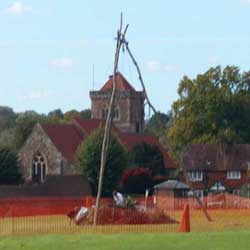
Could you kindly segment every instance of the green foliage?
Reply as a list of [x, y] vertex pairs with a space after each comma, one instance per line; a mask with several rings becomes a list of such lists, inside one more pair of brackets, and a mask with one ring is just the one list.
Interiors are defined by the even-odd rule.
[[16, 122], [16, 142], [17, 148], [20, 148], [24, 143], [32, 131], [36, 123], [40, 122], [41, 123], [48, 121], [47, 117], [45, 115], [41, 115], [37, 113], [34, 111], [25, 111], [27, 112], [20, 113], [17, 115]]
[[162, 113], [158, 112], [158, 113], [153, 115], [146, 124], [145, 127], [144, 131], [146, 134], [150, 134], [153, 135], [158, 138], [161, 143], [166, 146], [168, 145], [166, 138], [166, 132], [171, 124], [172, 118], [172, 113], [170, 112], [167, 114]]
[[16, 116], [16, 114], [14, 113], [13, 109], [12, 109], [8, 107], [0, 106], [0, 130], [7, 129], [13, 127]]
[[12, 151], [18, 151], [24, 143], [32, 131], [34, 126], [38, 123], [45, 124], [55, 124], [67, 122], [72, 122], [74, 118], [78, 117], [83, 119], [87, 119], [91, 117], [91, 113], [89, 109], [79, 112], [74, 110], [66, 112], [65, 114], [59, 109], [49, 112], [49, 115], [40, 114], [34, 111], [27, 111], [20, 113], [16, 113], [9, 107], [0, 106], [0, 146], [5, 146], [9, 147]]
[[48, 117], [52, 120], [56, 122], [56, 121], [59, 122], [59, 121], [64, 119], [64, 115], [62, 111], [60, 110], [62, 109], [57, 109], [48, 113]]
[[149, 169], [145, 168], [135, 167], [137, 168], [130, 168], [125, 170], [122, 175], [121, 182], [123, 192], [127, 193], [140, 194], [144, 194], [146, 189], [147, 189], [151, 188], [153, 184], [153, 180], [151, 172]]
[[17, 184], [19, 183], [21, 179], [20, 168], [17, 155], [7, 148], [2, 148], [1, 146], [0, 151], [0, 182], [1, 186], [3, 184]]
[[[104, 129], [98, 129], [89, 136], [82, 145], [78, 153], [79, 165], [80, 173], [86, 176], [89, 180], [92, 185], [92, 189], [95, 195], [97, 193], [99, 178], [100, 161], [101, 155], [102, 142], [104, 133]], [[108, 152], [107, 160], [104, 173], [103, 188], [103, 196], [110, 196], [113, 190], [117, 185], [123, 171], [127, 165], [127, 152], [123, 145], [121, 144], [116, 136], [112, 134], [110, 140], [110, 144]]]
[[134, 146], [130, 153], [130, 166], [137, 167], [142, 167], [147, 168], [151, 170], [153, 176], [156, 175], [160, 175], [165, 174], [164, 158], [161, 152], [157, 146], [152, 145], [144, 143], [140, 144], [138, 144]]
[[210, 68], [207, 72], [198, 76], [192, 80], [185, 76], [180, 83], [178, 91], [179, 99], [173, 103], [173, 122], [171, 128], [168, 130], [167, 137], [173, 151], [178, 154], [184, 147], [190, 143], [250, 143], [250, 131], [249, 127], [250, 121], [250, 72], [240, 73], [239, 67], [229, 66], [223, 69], [219, 66], [214, 68]]
[[64, 114], [64, 121], [68, 122], [72, 122], [74, 119], [79, 118], [80, 118], [80, 112], [79, 112], [76, 110], [72, 110], [67, 112]]
[[80, 118], [83, 119], [91, 119], [91, 110], [90, 109], [86, 109], [80, 112]]

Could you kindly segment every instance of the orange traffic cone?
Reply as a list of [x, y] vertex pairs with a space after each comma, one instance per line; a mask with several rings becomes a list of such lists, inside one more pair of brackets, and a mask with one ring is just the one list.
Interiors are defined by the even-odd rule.
[[190, 232], [190, 219], [189, 208], [189, 204], [185, 204], [183, 212], [182, 217], [181, 223], [179, 228], [179, 232]]

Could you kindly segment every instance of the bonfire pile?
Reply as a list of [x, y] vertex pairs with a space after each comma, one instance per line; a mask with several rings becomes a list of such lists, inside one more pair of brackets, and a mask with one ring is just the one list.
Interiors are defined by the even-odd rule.
[[[131, 225], [154, 224], [171, 224], [178, 223], [177, 221], [173, 219], [169, 216], [164, 213], [164, 211], [155, 209], [154, 210], [144, 211], [139, 211], [135, 209], [122, 208], [116, 207], [102, 206], [104, 207], [100, 207], [98, 214], [97, 224], [100, 225], [126, 225], [124, 224]], [[79, 224], [84, 225], [91, 225], [93, 222], [93, 209], [94, 208], [90, 209], [87, 216], [82, 220], [81, 219], [81, 223], [77, 223], [79, 226]]]

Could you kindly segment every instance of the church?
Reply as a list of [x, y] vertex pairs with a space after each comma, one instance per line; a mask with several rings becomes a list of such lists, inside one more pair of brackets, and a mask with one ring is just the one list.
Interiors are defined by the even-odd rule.
[[[21, 169], [25, 183], [34, 183], [38, 184], [45, 183], [50, 176], [73, 176], [77, 175], [76, 162], [75, 156], [78, 148], [91, 133], [98, 128], [104, 127], [106, 118], [108, 111], [108, 107], [112, 90], [113, 76], [110, 76], [108, 80], [99, 91], [90, 91], [91, 105], [91, 119], [86, 120], [76, 119], [70, 124], [55, 124], [51, 125], [37, 124], [21, 149], [19, 153], [21, 164]], [[114, 117], [113, 124], [122, 143], [130, 150], [136, 145], [144, 143], [154, 145], [158, 147], [163, 155], [165, 168], [169, 170], [175, 169], [175, 165], [169, 156], [168, 153], [154, 136], [143, 134], [144, 126], [144, 103], [145, 99], [142, 91], [136, 91], [121, 73], [117, 73], [116, 78], [117, 90], [114, 108]]]

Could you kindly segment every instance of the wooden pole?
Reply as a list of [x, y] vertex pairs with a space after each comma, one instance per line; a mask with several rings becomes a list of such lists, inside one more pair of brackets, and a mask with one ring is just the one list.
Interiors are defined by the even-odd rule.
[[113, 107], [115, 98], [116, 90], [116, 79], [117, 71], [119, 60], [120, 49], [121, 49], [123, 39], [125, 39], [125, 36], [128, 28], [128, 24], [126, 27], [123, 33], [122, 32], [123, 20], [122, 15], [121, 13], [120, 27], [118, 31], [117, 32], [117, 39], [115, 57], [113, 75], [113, 85], [108, 112], [107, 119], [106, 118], [105, 128], [102, 146], [101, 157], [101, 161], [99, 177], [98, 189], [95, 208], [93, 221], [93, 225], [96, 225], [97, 223], [98, 214], [98, 210], [100, 206], [100, 201], [102, 193], [103, 179], [108, 150], [109, 144], [112, 125], [113, 115]]

